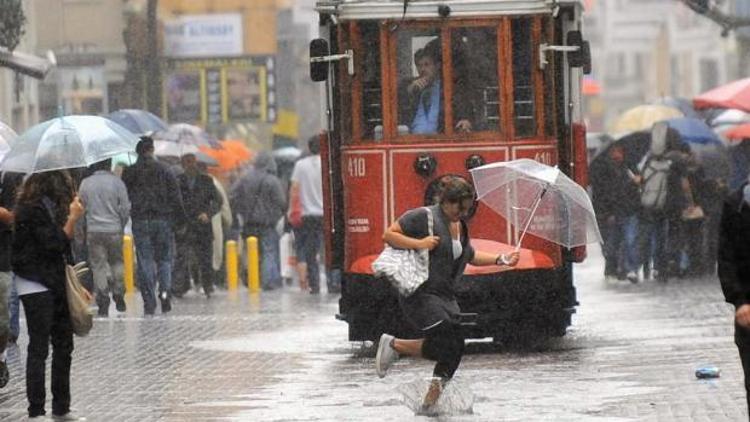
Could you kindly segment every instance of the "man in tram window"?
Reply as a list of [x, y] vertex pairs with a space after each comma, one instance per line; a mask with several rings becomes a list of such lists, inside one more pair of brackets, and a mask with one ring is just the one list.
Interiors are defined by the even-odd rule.
[[[414, 58], [418, 76], [402, 84], [399, 97], [400, 99], [401, 117], [400, 121], [408, 124], [410, 134], [431, 134], [444, 132], [444, 125], [443, 82], [440, 76], [442, 68], [441, 64], [439, 39], [434, 39], [423, 48], [416, 51]], [[470, 132], [473, 127], [468, 115], [472, 108], [464, 98], [463, 89], [455, 89], [454, 94], [454, 105], [453, 109], [455, 126], [455, 130], [459, 132]]]

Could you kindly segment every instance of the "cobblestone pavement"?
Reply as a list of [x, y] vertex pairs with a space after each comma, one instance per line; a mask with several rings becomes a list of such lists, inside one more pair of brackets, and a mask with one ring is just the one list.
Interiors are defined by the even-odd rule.
[[[402, 390], [431, 374], [431, 363], [402, 358], [384, 380], [375, 377], [371, 349], [346, 341], [346, 325], [332, 318], [337, 310], [337, 296], [313, 297], [288, 288], [251, 299], [243, 292], [235, 296], [220, 293], [208, 300], [195, 293], [175, 302], [173, 313], [143, 319], [139, 298], [129, 297], [129, 311], [125, 316], [97, 319], [91, 336], [76, 340], [73, 368], [73, 406], [90, 421], [390, 421], [421, 419], [402, 403]], [[635, 285], [626, 282], [604, 281], [600, 275], [601, 261], [595, 249], [587, 263], [576, 268], [580, 305], [568, 335], [525, 352], [495, 350], [489, 343], [470, 343], [456, 383], [474, 396], [473, 414], [438, 418], [459, 421], [747, 421], [739, 360], [732, 338], [732, 310], [722, 302], [718, 280], [676, 280], [665, 285], [649, 281]], [[23, 371], [27, 339], [24, 334], [8, 355], [12, 380], [0, 393], [0, 421], [23, 421], [26, 408]], [[694, 370], [707, 363], [721, 367], [721, 378], [709, 381], [695, 380]]]

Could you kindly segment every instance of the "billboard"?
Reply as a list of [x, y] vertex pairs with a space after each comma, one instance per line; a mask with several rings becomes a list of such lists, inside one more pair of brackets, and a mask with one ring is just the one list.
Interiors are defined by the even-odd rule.
[[237, 58], [185, 59], [168, 59], [165, 69], [164, 85], [165, 107], [164, 114], [169, 122], [183, 122], [205, 124], [219, 124], [239, 121], [250, 122], [275, 122], [277, 115], [275, 96], [275, 76], [274, 72], [275, 58], [271, 56], [246, 56]]
[[241, 56], [243, 52], [243, 35], [242, 14], [231, 14], [183, 15], [165, 22], [164, 29], [164, 42], [165, 56], [177, 58], [215, 57]]

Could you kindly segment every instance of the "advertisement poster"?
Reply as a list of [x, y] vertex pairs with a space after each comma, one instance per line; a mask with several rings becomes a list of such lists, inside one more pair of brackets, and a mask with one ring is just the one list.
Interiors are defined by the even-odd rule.
[[246, 56], [238, 58], [184, 59], [170, 59], [166, 62], [164, 79], [165, 113], [169, 122], [184, 122], [200, 124], [223, 124], [235, 122], [249, 122], [258, 121], [275, 123], [277, 119], [274, 64], [275, 60], [273, 56]]
[[227, 114], [229, 120], [257, 120], [264, 117], [264, 111], [265, 104], [263, 82], [265, 79], [263, 74], [265, 69], [256, 67], [227, 69], [225, 74], [226, 79], [227, 103]]
[[174, 122], [197, 122], [202, 120], [201, 76], [201, 71], [177, 71], [167, 75], [165, 80], [166, 96], [166, 112], [168, 120]]

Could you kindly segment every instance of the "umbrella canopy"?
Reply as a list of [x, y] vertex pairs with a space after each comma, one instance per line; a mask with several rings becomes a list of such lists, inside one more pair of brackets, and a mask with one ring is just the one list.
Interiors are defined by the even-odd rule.
[[690, 149], [696, 160], [704, 169], [706, 176], [711, 179], [722, 179], [726, 180], [729, 176], [731, 165], [727, 149], [717, 134], [702, 120], [689, 118], [669, 119], [667, 124], [679, 132], [682, 142], [689, 145]]
[[684, 117], [689, 117], [700, 118], [698, 112], [693, 108], [692, 101], [688, 99], [679, 97], [662, 97], [654, 103], [658, 105], [662, 105], [676, 109], [683, 113]]
[[192, 154], [196, 156], [197, 161], [201, 162], [209, 166], [217, 166], [220, 164], [216, 159], [205, 153], [198, 147], [194, 145], [186, 145], [165, 141], [154, 141], [154, 155], [158, 157], [166, 157], [181, 158], [183, 155]]
[[592, 204], [586, 191], [556, 168], [545, 165], [530, 159], [520, 159], [512, 161], [491, 163], [471, 170], [472, 175], [479, 200], [502, 216], [522, 232], [516, 248], [520, 247], [524, 234], [528, 233], [569, 248], [602, 241]]
[[740, 141], [746, 139], [750, 139], [750, 123], [746, 123], [744, 124], [738, 125], [726, 131], [723, 135], [727, 138], [731, 140], [738, 140]]
[[120, 154], [133, 151], [139, 139], [134, 134], [111, 120], [96, 116], [65, 116], [46, 121], [34, 126], [22, 134], [0, 164], [0, 170], [23, 173], [31, 173], [73, 168], [85, 167]]
[[298, 148], [293, 146], [289, 146], [273, 150], [273, 154], [274, 158], [278, 160], [295, 161], [302, 155], [302, 151]]
[[738, 109], [746, 111], [750, 111], [750, 78], [745, 78], [713, 89], [694, 98], [693, 104], [696, 109], [715, 108], [729, 108]]
[[193, 145], [198, 146], [208, 146], [214, 148], [220, 148], [221, 146], [220, 142], [213, 136], [204, 130], [197, 126], [183, 123], [169, 125], [168, 130], [155, 132], [153, 136], [155, 140], [159, 140]]
[[168, 130], [168, 125], [160, 118], [152, 113], [144, 110], [134, 109], [122, 109], [109, 114], [107, 118], [114, 121], [134, 133], [139, 135], [151, 132], [164, 131]]
[[221, 141], [222, 149], [215, 149], [204, 146], [199, 147], [202, 152], [216, 160], [219, 170], [226, 171], [232, 170], [251, 160], [253, 153], [242, 141], [232, 140]]
[[10, 150], [12, 145], [16, 143], [18, 139], [18, 135], [8, 126], [1, 122], [0, 123], [0, 161]]
[[[626, 164], [630, 168], [636, 168], [638, 164], [648, 151], [650, 149], [651, 139], [651, 133], [648, 131], [637, 131], [620, 138], [611, 145], [610, 148], [615, 145], [623, 147], [625, 165]], [[605, 154], [600, 155], [605, 157]]]
[[668, 126], [678, 131], [682, 140], [683, 141], [690, 144], [702, 144], [721, 143], [721, 141], [714, 131], [702, 120], [695, 118], [677, 118], [667, 120]]
[[680, 117], [684, 117], [684, 114], [678, 109], [662, 105], [641, 105], [630, 109], [625, 112], [616, 120], [609, 132], [616, 134], [624, 134], [639, 131], [650, 130], [654, 123], [664, 120]]

